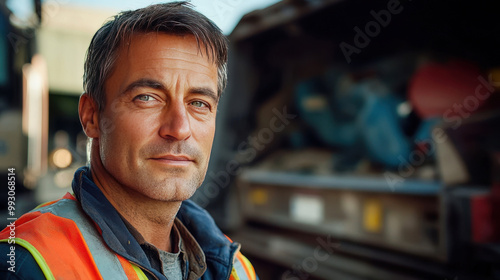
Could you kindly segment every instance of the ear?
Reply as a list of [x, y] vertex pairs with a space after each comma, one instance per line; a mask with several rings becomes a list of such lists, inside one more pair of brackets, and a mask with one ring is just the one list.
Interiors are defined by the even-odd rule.
[[79, 103], [79, 116], [82, 127], [86, 135], [91, 138], [99, 138], [98, 108], [96, 103], [87, 93], [83, 93], [80, 98]]

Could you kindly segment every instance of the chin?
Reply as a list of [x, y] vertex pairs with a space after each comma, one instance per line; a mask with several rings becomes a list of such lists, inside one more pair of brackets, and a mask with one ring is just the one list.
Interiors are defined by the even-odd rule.
[[155, 184], [153, 187], [150, 183], [149, 186], [143, 185], [144, 189], [138, 191], [147, 197], [154, 200], [169, 202], [174, 202], [183, 201], [188, 199], [192, 197], [197, 189], [197, 185], [195, 185], [191, 182], [186, 182], [186, 180], [182, 180], [182, 182], [172, 182], [172, 180], [168, 180], [168, 182], [164, 182], [160, 184]]

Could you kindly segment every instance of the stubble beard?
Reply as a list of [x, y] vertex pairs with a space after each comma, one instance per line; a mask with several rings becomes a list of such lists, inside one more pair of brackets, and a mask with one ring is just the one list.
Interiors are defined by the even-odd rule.
[[187, 179], [180, 176], [185, 171], [180, 168], [172, 168], [167, 172], [163, 178], [155, 180], [151, 178], [144, 178], [140, 180], [144, 182], [141, 186], [135, 186], [134, 188], [143, 195], [151, 199], [161, 201], [168, 202], [183, 201], [189, 199], [195, 192], [202, 183], [205, 177], [205, 170], [197, 169], [195, 173], [189, 176]]
[[[148, 172], [155, 172], [150, 169], [143, 173], [143, 177], [140, 181], [144, 182], [140, 188], [142, 189], [141, 193], [152, 199], [163, 201], [183, 201], [191, 197], [202, 183], [205, 177], [208, 165], [208, 160], [198, 148], [191, 145], [186, 142], [175, 142], [171, 143], [165, 143], [162, 145], [149, 145], [140, 150], [140, 154], [142, 158], [149, 158], [158, 155], [170, 153], [175, 154], [184, 154], [189, 156], [195, 160], [191, 163], [194, 167], [190, 166], [191, 171], [184, 169], [187, 167], [171, 167], [161, 173], [148, 175]], [[184, 173], [188, 173], [187, 178]]]

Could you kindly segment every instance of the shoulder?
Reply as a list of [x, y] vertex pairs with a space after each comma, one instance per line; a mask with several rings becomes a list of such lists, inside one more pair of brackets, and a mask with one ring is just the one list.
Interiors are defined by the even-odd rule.
[[250, 262], [242, 253], [238, 251], [236, 255], [235, 261], [233, 265], [233, 268], [231, 272], [231, 276], [233, 276], [233, 279], [248, 280], [257, 280], [259, 279], [252, 264]]
[[13, 234], [10, 232], [15, 231], [15, 237], [23, 238], [28, 236], [34, 238], [45, 234], [39, 229], [51, 229], [55, 227], [62, 228], [69, 227], [71, 228], [76, 226], [68, 219], [65, 219], [58, 215], [58, 213], [63, 213], [66, 215], [74, 214], [71, 212], [78, 212], [70, 208], [78, 209], [77, 205], [70, 207], [66, 205], [75, 204], [73, 200], [65, 198], [47, 203], [23, 215], [12, 224], [13, 229], [9, 225], [0, 232], [0, 240], [9, 238]]
[[41, 269], [29, 251], [19, 245], [9, 244], [6, 242], [0, 242], [0, 279], [11, 280], [23, 279], [24, 280], [32, 280], [45, 279]]
[[[45, 279], [38, 263], [31, 253], [33, 249], [43, 252], [45, 250], [52, 251], [55, 244], [60, 244], [66, 251], [70, 250], [71, 243], [67, 240], [68, 233], [77, 226], [68, 219], [62, 219], [52, 213], [55, 211], [64, 211], [60, 207], [67, 199], [62, 199], [47, 203], [23, 215], [14, 222], [12, 226], [8, 226], [0, 232], [0, 279]], [[28, 244], [30, 250], [27, 249]], [[68, 236], [75, 236], [74, 234]]]

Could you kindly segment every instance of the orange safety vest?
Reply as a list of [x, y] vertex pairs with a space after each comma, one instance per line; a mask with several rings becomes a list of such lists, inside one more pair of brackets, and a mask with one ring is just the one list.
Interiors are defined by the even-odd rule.
[[[15, 243], [28, 250], [40, 267], [46, 279], [124, 279], [147, 280], [148, 278], [138, 265], [129, 261], [110, 250], [101, 237], [100, 230], [94, 222], [82, 212], [79, 203], [74, 196], [68, 193], [61, 199], [41, 205], [34, 210], [22, 216], [16, 221], [15, 238]], [[256, 275], [251, 263], [238, 251], [229, 280], [256, 280]], [[0, 233], [0, 242], [8, 242], [10, 231], [8, 227]]]

